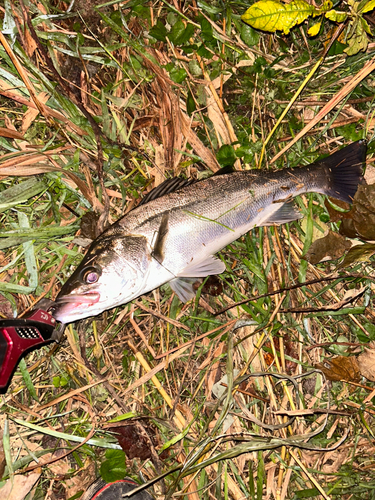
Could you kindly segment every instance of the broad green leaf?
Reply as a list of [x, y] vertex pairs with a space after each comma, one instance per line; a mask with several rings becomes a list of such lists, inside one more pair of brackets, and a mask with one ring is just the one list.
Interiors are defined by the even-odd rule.
[[186, 43], [190, 39], [193, 34], [195, 29], [192, 24], [187, 24], [187, 26], [179, 19], [173, 26], [171, 31], [168, 35], [168, 37], [173, 44], [177, 46]]
[[127, 475], [126, 462], [126, 456], [123, 450], [106, 450], [106, 459], [101, 465], [100, 470], [100, 474], [103, 479], [108, 483], [123, 479]]
[[274, 0], [261, 0], [251, 6], [242, 17], [242, 20], [254, 28], [265, 31], [274, 32], [278, 30], [282, 31], [287, 35], [291, 28], [307, 19], [310, 15], [316, 15], [320, 12], [303, 0], [295, 0], [288, 4], [283, 4]]
[[364, 25], [365, 21], [360, 16], [356, 23], [352, 36], [347, 40], [348, 46], [344, 51], [349, 55], [353, 55], [358, 53], [360, 51], [366, 51], [368, 44], [368, 37], [366, 31], [366, 26]]
[[337, 11], [333, 9], [334, 10], [329, 10], [329, 11], [325, 13], [325, 17], [331, 21], [341, 23], [345, 21], [347, 17], [347, 13], [345, 12], [343, 12]]
[[241, 38], [248, 46], [252, 46], [256, 45], [259, 41], [259, 33], [253, 29], [250, 25], [243, 24], [241, 27]]
[[205, 42], [210, 42], [214, 40], [213, 33], [213, 28], [211, 24], [207, 19], [202, 16], [200, 19], [201, 30], [201, 34], [202, 38]]
[[223, 145], [219, 150], [216, 155], [218, 161], [222, 167], [235, 165], [234, 164], [237, 158], [235, 152], [235, 151], [232, 145]]
[[370, 0], [365, 6], [362, 10], [362, 14], [363, 13], [369, 12], [375, 9], [375, 0]]
[[174, 67], [170, 72], [170, 77], [172, 80], [173, 81], [178, 84], [182, 83], [186, 78], [187, 77], [187, 73], [185, 69], [183, 68]]
[[150, 29], [149, 34], [154, 38], [157, 40], [165, 42], [168, 32], [166, 28], [160, 20], [158, 20], [156, 24]]
[[321, 26], [321, 21], [320, 21], [309, 28], [308, 33], [309, 36], [315, 36], [319, 33]]

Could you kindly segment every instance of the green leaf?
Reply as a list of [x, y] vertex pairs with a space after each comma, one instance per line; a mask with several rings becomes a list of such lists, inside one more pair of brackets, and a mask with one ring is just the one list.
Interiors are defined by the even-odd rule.
[[25, 202], [29, 199], [39, 194], [46, 189], [45, 183], [41, 181], [36, 178], [30, 178], [25, 181], [13, 186], [6, 189], [0, 192], [0, 213], [12, 207]]
[[274, 32], [278, 30], [282, 31], [287, 35], [292, 27], [305, 21], [309, 16], [318, 14], [320, 12], [303, 0], [295, 0], [288, 4], [283, 4], [274, 0], [260, 0], [250, 7], [241, 18], [245, 22], [254, 28], [270, 32]]
[[129, 413], [119, 415], [110, 420], [109, 419], [107, 423], [115, 423], [132, 418], [136, 417], [136, 414], [133, 412], [127, 412]]
[[343, 51], [350, 55], [354, 55], [361, 51], [366, 51], [368, 44], [368, 39], [366, 25], [368, 26], [366, 22], [363, 18], [359, 16], [354, 22], [356, 23], [352, 34], [348, 40], [347, 39], [348, 47]]
[[191, 116], [192, 114], [196, 109], [195, 101], [190, 91], [188, 91], [187, 99], [186, 103], [186, 107], [188, 115]]
[[223, 145], [219, 150], [216, 155], [218, 161], [222, 167], [235, 165], [234, 164], [237, 158], [233, 146], [229, 145]]
[[[85, 440], [85, 436], [79, 436], [58, 431], [55, 430], [48, 427], [43, 427], [39, 425], [34, 424], [30, 422], [19, 419], [14, 418], [13, 421], [18, 424], [31, 429], [40, 433], [48, 435], [63, 440], [81, 443]], [[108, 441], [102, 438], [92, 438], [85, 442], [86, 445], [117, 450], [121, 451], [119, 445]]]
[[370, 0], [365, 6], [362, 10], [362, 13], [366, 13], [371, 11], [375, 9], [375, 0]]
[[187, 24], [187, 26], [179, 19], [173, 26], [171, 31], [168, 35], [168, 37], [173, 44], [177, 46], [182, 45], [188, 41], [192, 36], [194, 32], [195, 28], [192, 24]]
[[211, 24], [205, 17], [201, 16], [200, 20], [201, 30], [201, 35], [202, 39], [206, 42], [210, 42], [214, 40], [213, 33], [213, 28]]
[[[29, 275], [29, 288], [30, 286], [34, 291], [38, 285], [38, 274], [36, 261], [33, 242], [31, 241], [26, 241], [23, 245], [24, 252], [26, 268]], [[29, 221], [27, 215], [19, 211], [18, 214], [19, 224], [20, 228], [30, 228]]]
[[178, 84], [182, 83], [186, 78], [187, 77], [187, 73], [185, 69], [183, 68], [174, 67], [169, 73], [172, 80], [173, 81]]
[[21, 359], [18, 366], [20, 370], [25, 384], [31, 396], [35, 401], [39, 402], [39, 398], [38, 397], [34, 386], [29, 372], [28, 372], [26, 363], [24, 359]]
[[109, 483], [119, 480], [123, 479], [127, 474], [127, 470], [125, 465], [126, 461], [125, 453], [121, 450], [106, 450], [106, 456], [107, 460], [102, 463], [100, 469], [100, 474], [103, 480]]
[[361, 17], [361, 21], [363, 28], [366, 32], [368, 35], [372, 36], [372, 33], [370, 28], [367, 22], [364, 18]]
[[244, 42], [246, 45], [251, 46], [257, 45], [260, 37], [258, 32], [254, 30], [251, 26], [247, 24], [243, 24], [241, 27], [241, 38]]
[[155, 26], [152, 27], [149, 32], [150, 35], [157, 40], [165, 42], [168, 32], [166, 28], [160, 20], [158, 20]]

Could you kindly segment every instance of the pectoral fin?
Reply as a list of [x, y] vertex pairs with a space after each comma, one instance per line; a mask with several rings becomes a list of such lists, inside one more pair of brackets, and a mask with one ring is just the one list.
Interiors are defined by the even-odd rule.
[[167, 212], [163, 214], [161, 221], [155, 241], [152, 252], [152, 256], [161, 264], [162, 264], [165, 254], [165, 243], [167, 235], [169, 230], [168, 226], [169, 218], [169, 213]]
[[220, 260], [218, 258], [211, 255], [204, 260], [197, 263], [193, 261], [193, 262], [185, 267], [176, 277], [193, 278], [205, 277], [209, 275], [221, 274], [225, 269], [225, 264]]

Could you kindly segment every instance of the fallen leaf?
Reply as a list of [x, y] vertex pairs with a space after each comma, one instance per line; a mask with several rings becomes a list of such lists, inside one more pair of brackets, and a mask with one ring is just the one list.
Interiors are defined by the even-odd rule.
[[345, 268], [352, 264], [352, 263], [369, 261], [371, 256], [375, 253], [375, 244], [370, 243], [367, 243], [354, 246], [349, 250], [341, 264], [337, 267], [341, 268]]
[[351, 243], [343, 236], [330, 230], [327, 235], [314, 241], [303, 258], [312, 264], [316, 264], [320, 262], [331, 260], [337, 260], [351, 247]]
[[340, 228], [340, 233], [351, 238], [357, 237], [364, 240], [375, 240], [375, 184], [371, 185], [360, 185], [354, 199], [352, 209], [342, 221]]
[[4, 127], [0, 127], [0, 136], [9, 138], [14, 139], [24, 140], [24, 136], [20, 133], [16, 131]]
[[[12, 305], [4, 296], [0, 294], [0, 316], [1, 318], [12, 319], [14, 318], [14, 315]], [[4, 277], [3, 280], [4, 282]]]
[[324, 359], [322, 362], [317, 364], [315, 367], [322, 371], [328, 380], [335, 381], [348, 380], [346, 381], [359, 382], [360, 380], [360, 373], [359, 368], [356, 357], [352, 356], [349, 357], [345, 356], [337, 356], [337, 357], [328, 359]]
[[5, 484], [0, 490], [1, 498], [9, 500], [23, 500], [33, 487], [38, 480], [41, 474], [34, 472], [27, 476], [25, 475], [15, 475], [12, 479], [8, 479]]
[[371, 381], [375, 381], [375, 352], [374, 345], [370, 344], [372, 348], [366, 348], [362, 354], [358, 356], [357, 360], [359, 368], [361, 375]]
[[[351, 206], [349, 203], [339, 200], [334, 199], [334, 206], [331, 199], [327, 198], [325, 202], [325, 207], [327, 210], [330, 218], [330, 222], [336, 222], [340, 221], [344, 218], [346, 218], [348, 213], [350, 213]], [[343, 211], [336, 210], [335, 207], [337, 207], [343, 210]]]

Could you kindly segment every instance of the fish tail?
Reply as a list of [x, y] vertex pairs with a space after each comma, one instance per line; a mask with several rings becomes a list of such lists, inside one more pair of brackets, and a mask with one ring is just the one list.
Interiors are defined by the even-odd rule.
[[328, 186], [326, 185], [324, 190], [325, 194], [349, 203], [352, 203], [355, 194], [358, 188], [358, 185], [364, 182], [363, 173], [366, 159], [367, 143], [364, 139], [354, 143], [313, 164], [314, 169], [322, 168], [328, 181]]

